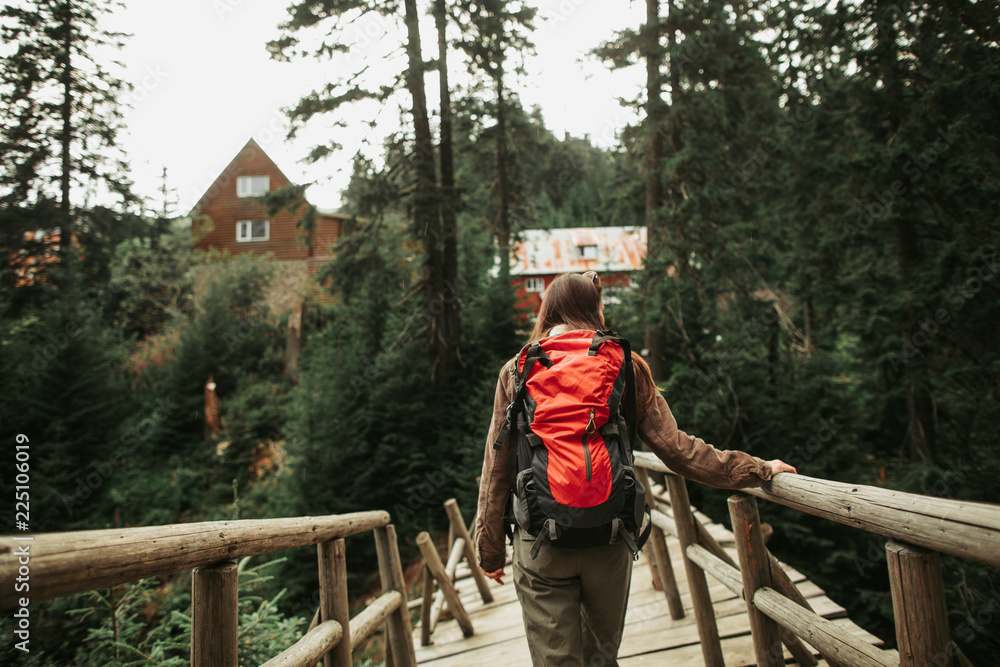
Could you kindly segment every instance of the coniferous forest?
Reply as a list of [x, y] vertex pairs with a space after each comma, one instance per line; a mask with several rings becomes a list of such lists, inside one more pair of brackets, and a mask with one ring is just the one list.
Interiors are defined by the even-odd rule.
[[[349, 67], [331, 67], [333, 79], [303, 85], [301, 101], [287, 109], [292, 134], [317, 126], [333, 129], [305, 158], [315, 162], [354, 160], [342, 211], [350, 217], [324, 274], [331, 299], [307, 302], [297, 369], [286, 365], [288, 316], [268, 299], [278, 271], [266, 258], [193, 252], [192, 216], [170, 217], [133, 193], [128, 160], [120, 145], [128, 85], [100, 54], [129, 39], [102, 26], [119, 4], [108, 0], [26, 0], [0, 9], [0, 396], [0, 436], [5, 454], [0, 490], [13, 509], [13, 443], [20, 432], [32, 442], [32, 530], [52, 531], [390, 510], [406, 562], [417, 562], [415, 534], [447, 529], [442, 503], [453, 496], [471, 517], [498, 370], [526, 338], [525, 314], [516, 311], [509, 266], [512, 245], [527, 228], [646, 225], [646, 267], [607, 309], [608, 323], [642, 348], [681, 427], [720, 447], [786, 460], [804, 475], [943, 497], [997, 503], [1000, 456], [1000, 4], [994, 1], [838, 0], [645, 0], [647, 21], [592, 45], [591, 57], [613, 71], [639, 65], [646, 71], [644, 94], [622, 102], [640, 113], [611, 149], [549, 130], [540, 108], [524, 108], [517, 93], [542, 15], [528, 0], [294, 0], [266, 48], [277, 61], [336, 60], [350, 49], [345, 26], [370, 16], [396, 28], [401, 67], [373, 86]], [[187, 664], [190, 638], [189, 574], [33, 604], [35, 634], [30, 655], [0, 644], [0, 663], [32, 666]], [[892, 643], [894, 632], [883, 539], [767, 503], [760, 512], [775, 529], [770, 548], [845, 606], [855, 622]], [[260, 664], [302, 635], [317, 604], [315, 553], [301, 549], [241, 564], [241, 650], [247, 664]], [[1000, 574], [994, 569], [945, 556], [942, 561], [952, 637], [974, 664], [993, 665], [1000, 650]], [[350, 107], [368, 102], [399, 109], [401, 128], [370, 155], [340, 152], [337, 122]], [[348, 548], [352, 592], [375, 589], [372, 544], [360, 540]], [[693, 503], [716, 521], [727, 521], [726, 492], [690, 484]], [[218, 430], [206, 430], [204, 386], [211, 375], [223, 406]], [[277, 211], [302, 193], [299, 185], [264, 198]], [[305, 205], [300, 225], [308, 234], [316, 213]], [[359, 660], [380, 664], [374, 647]]]

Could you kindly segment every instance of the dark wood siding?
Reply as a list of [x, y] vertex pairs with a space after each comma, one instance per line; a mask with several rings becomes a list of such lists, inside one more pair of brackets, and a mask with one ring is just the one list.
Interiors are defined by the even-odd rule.
[[325, 214], [317, 215], [315, 230], [313, 234], [313, 249], [312, 256], [317, 258], [332, 257], [333, 253], [333, 248], [339, 240], [341, 233], [343, 221], [342, 217]]

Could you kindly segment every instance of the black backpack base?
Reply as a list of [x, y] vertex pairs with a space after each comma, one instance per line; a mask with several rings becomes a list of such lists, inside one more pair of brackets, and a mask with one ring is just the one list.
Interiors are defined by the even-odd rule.
[[[586, 527], [571, 526], [555, 517], [549, 517], [540, 509], [535, 489], [532, 470], [522, 470], [517, 477], [516, 488], [512, 490], [505, 517], [509, 525], [508, 536], [513, 540], [512, 526], [516, 525], [536, 539], [530, 554], [533, 559], [543, 543], [548, 543], [555, 547], [575, 549], [596, 547], [624, 541], [635, 559], [647, 540], [651, 530], [650, 508], [645, 501], [645, 490], [631, 467], [625, 467], [625, 492], [622, 506], [615, 518], [598, 526]], [[566, 508], [566, 520], [571, 519], [573, 508]]]

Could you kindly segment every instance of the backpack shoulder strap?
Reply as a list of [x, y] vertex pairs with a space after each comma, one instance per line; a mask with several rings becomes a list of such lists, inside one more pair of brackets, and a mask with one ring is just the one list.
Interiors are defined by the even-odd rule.
[[512, 424], [519, 414], [521, 409], [527, 380], [535, 363], [539, 362], [548, 368], [554, 364], [545, 351], [541, 346], [539, 341], [535, 341], [522, 349], [518, 356], [518, 362], [521, 356], [525, 355], [524, 367], [521, 372], [517, 373], [517, 378], [515, 386], [515, 395], [506, 410], [505, 419], [497, 438], [492, 449], [499, 450], [502, 446], [504, 441], [508, 435]]
[[628, 426], [629, 447], [630, 451], [634, 447], [637, 436], [637, 414], [635, 377], [630, 345], [627, 339], [612, 331], [596, 331], [588, 352], [589, 356], [595, 356], [603, 343], [610, 340], [616, 342], [621, 348], [623, 352], [623, 365], [625, 376], [625, 384], [623, 400], [626, 421]]

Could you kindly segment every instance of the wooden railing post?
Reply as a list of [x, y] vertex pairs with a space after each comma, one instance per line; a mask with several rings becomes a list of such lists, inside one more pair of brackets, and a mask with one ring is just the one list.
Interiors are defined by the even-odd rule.
[[704, 661], [706, 667], [724, 667], [724, 660], [713, 606], [704, 571], [686, 556], [686, 550], [689, 545], [697, 543], [696, 519], [692, 512], [684, 478], [669, 474], [667, 479], [678, 539], [685, 555], [683, 559], [697, 624]]
[[[808, 603], [788, 577], [772, 554], [768, 551], [768, 557], [771, 568], [772, 580], [778, 591], [797, 602], [808, 610], [812, 611]], [[789, 650], [796, 662], [804, 667], [810, 667], [818, 663], [814, 655], [807, 649], [799, 638], [791, 632], [785, 631], [782, 635], [782, 641]], [[739, 567], [736, 563], [702, 524], [698, 523], [699, 535], [699, 543], [703, 548], [726, 564], [738, 571]], [[837, 663], [828, 658], [829, 667], [840, 667]]]
[[[655, 499], [653, 495], [650, 483], [648, 471], [644, 468], [639, 466], [635, 466], [635, 472], [638, 480], [642, 485], [646, 491], [646, 503], [653, 509], [657, 508]], [[663, 584], [660, 578], [659, 571], [659, 564], [655, 552], [649, 562], [652, 585], [655, 590], [663, 590]], [[664, 489], [666, 488], [664, 482]], [[653, 537], [651, 532], [651, 538]]]
[[[448, 561], [445, 567], [445, 576], [454, 583], [457, 566], [461, 559], [464, 547], [463, 538], [458, 538], [452, 546]], [[440, 619], [445, 602], [445, 598], [443, 588], [435, 595], [430, 610], [429, 629], [432, 633]]]
[[444, 594], [452, 614], [458, 623], [465, 637], [473, 636], [474, 630], [470, 619], [460, 599], [452, 581], [447, 574], [446, 569], [429, 534], [425, 531], [420, 533], [417, 537], [417, 543], [423, 557], [426, 566], [437, 581], [439, 588]]
[[324, 657], [323, 663], [324, 667], [352, 667], [352, 644], [350, 634], [350, 615], [347, 586], [346, 553], [345, 540], [341, 538], [330, 542], [317, 544], [319, 576], [320, 604], [320, 622], [334, 620], [341, 624], [342, 636], [338, 645]]
[[421, 610], [421, 646], [429, 646], [431, 643], [431, 609], [434, 598], [434, 578], [426, 564], [422, 567], [423, 577], [423, 590]]
[[770, 560], [763, 540], [756, 501], [753, 497], [740, 494], [729, 497], [728, 501], [742, 578], [744, 594], [747, 604], [751, 631], [758, 667], [775, 667], [785, 664], [779, 625], [755, 607], [752, 601], [757, 590], [764, 587], [772, 588], [772, 580]]
[[[493, 597], [488, 582], [481, 568], [478, 566], [474, 548], [466, 526], [459, 510], [457, 502], [454, 498], [445, 502], [444, 506], [449, 518], [450, 528], [455, 540], [464, 539], [464, 557], [475, 579], [476, 584], [484, 604], [492, 603]], [[453, 545], [450, 540], [449, 548]]]
[[[777, 591], [808, 611], [813, 613], [813, 608], [782, 568], [775, 556], [768, 549], [768, 558], [770, 563], [772, 582]], [[783, 641], [789, 649], [793, 656], [800, 665], [815, 665], [819, 662], [811, 652], [806, 652], [797, 636], [787, 630], [783, 633]], [[830, 654], [824, 652], [817, 647], [820, 654], [827, 662], [828, 667], [842, 667]]]
[[[651, 567], [655, 588], [657, 581], [664, 594], [672, 620], [678, 620], [685, 616], [680, 594], [665, 540], [665, 531], [651, 518], [652, 524], [649, 541], [652, 551]], [[635, 468], [640, 483], [644, 486], [651, 508], [655, 505], [652, 495], [649, 476], [646, 470], [642, 468]]]
[[653, 510], [651, 517], [652, 526], [648, 542], [651, 546], [653, 556], [652, 561], [658, 564], [661, 585], [671, 618], [675, 620], [684, 618], [685, 614], [678, 587], [669, 554], [666, 545], [665, 537], [667, 530], [663, 525], [669, 520], [657, 510]]
[[238, 635], [238, 574], [236, 562], [229, 561], [218, 564], [196, 568], [192, 574], [192, 616], [191, 667], [236, 667], [238, 663], [237, 651]]
[[387, 623], [389, 644], [390, 645], [395, 667], [415, 667], [416, 660], [408, 609], [406, 603], [406, 584], [399, 555], [395, 530], [393, 524], [374, 530], [382, 591], [394, 590], [399, 592], [404, 602], [389, 616]]
[[940, 560], [937, 552], [890, 540], [886, 546], [900, 663], [900, 667], [912, 667], [930, 665], [945, 667], [955, 664], [956, 649], [951, 643]]

